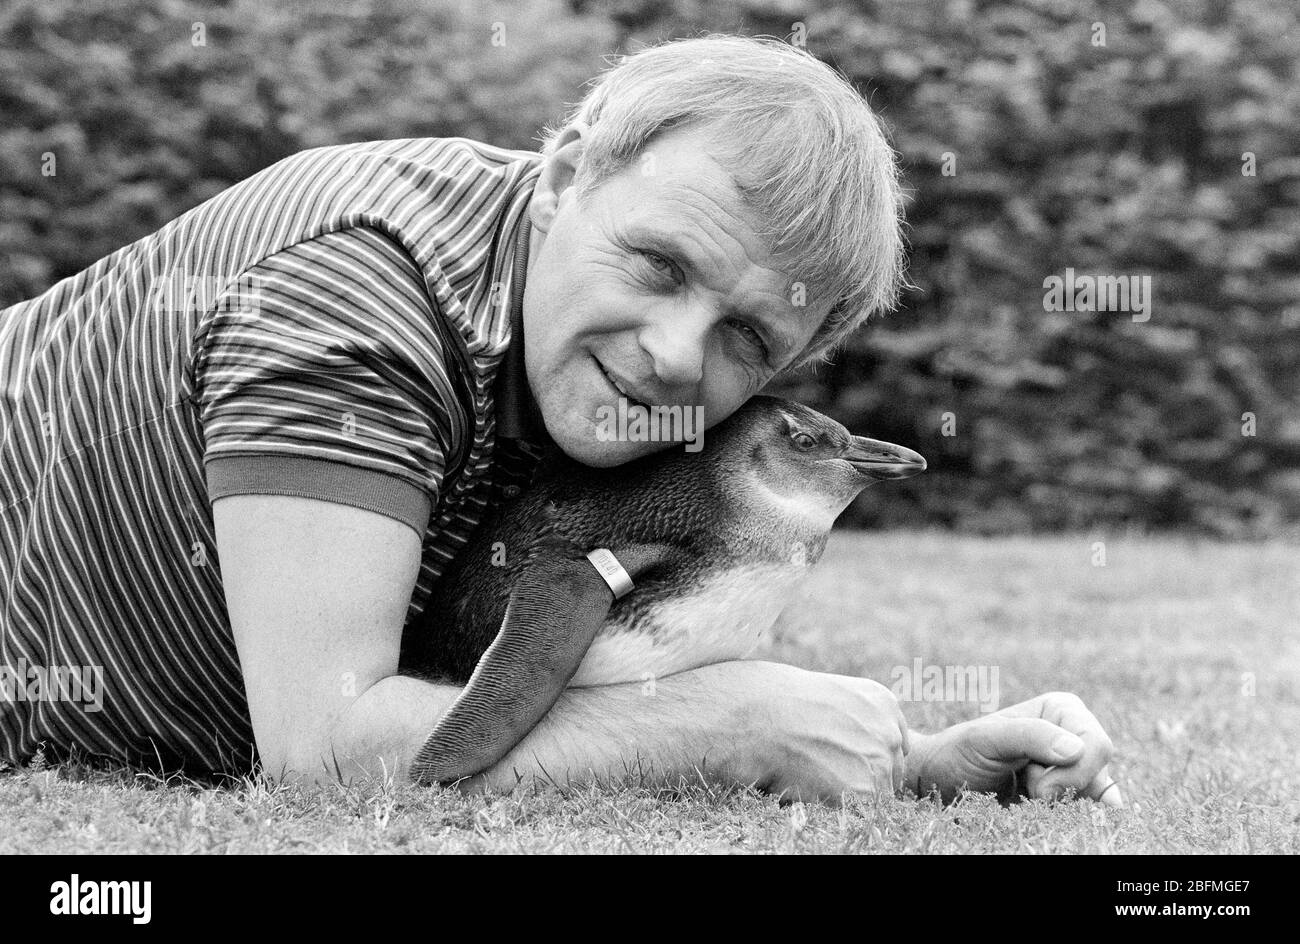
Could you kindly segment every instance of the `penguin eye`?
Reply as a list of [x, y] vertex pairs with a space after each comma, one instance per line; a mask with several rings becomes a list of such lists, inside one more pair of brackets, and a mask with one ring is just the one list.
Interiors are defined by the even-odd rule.
[[792, 438], [797, 447], [801, 450], [808, 450], [812, 448], [816, 445], [816, 441], [814, 437], [805, 432], [796, 432]]

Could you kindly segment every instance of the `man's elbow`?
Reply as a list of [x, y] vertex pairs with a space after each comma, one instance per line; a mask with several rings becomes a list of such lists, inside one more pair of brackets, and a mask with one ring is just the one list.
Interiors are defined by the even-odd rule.
[[261, 770], [267, 781], [273, 784], [312, 786], [344, 782], [341, 766], [331, 763], [329, 749], [322, 750], [319, 745], [314, 750], [304, 745], [296, 748], [288, 747], [263, 753], [259, 750], [261, 761]]

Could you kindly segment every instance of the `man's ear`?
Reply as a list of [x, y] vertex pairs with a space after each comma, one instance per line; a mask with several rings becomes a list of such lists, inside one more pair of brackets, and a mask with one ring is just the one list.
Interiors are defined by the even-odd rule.
[[589, 127], [581, 121], [576, 121], [563, 129], [556, 138], [552, 149], [543, 160], [541, 171], [529, 205], [529, 216], [532, 226], [540, 232], [549, 232], [556, 215], [561, 195], [572, 186], [590, 131]]

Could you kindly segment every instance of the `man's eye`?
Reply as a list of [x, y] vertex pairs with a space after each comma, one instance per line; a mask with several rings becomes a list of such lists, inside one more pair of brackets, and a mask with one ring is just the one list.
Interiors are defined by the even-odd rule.
[[746, 341], [760, 351], [761, 351], [765, 358], [768, 354], [768, 349], [760, 334], [750, 326], [741, 322], [735, 322], [736, 327]]
[[636, 250], [657, 273], [676, 277], [676, 266], [671, 260], [659, 253], [649, 250]]

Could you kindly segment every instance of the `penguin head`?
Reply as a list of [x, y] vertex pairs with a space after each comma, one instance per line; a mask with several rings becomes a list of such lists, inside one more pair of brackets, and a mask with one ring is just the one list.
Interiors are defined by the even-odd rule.
[[863, 489], [877, 480], [902, 479], [926, 470], [926, 460], [918, 453], [901, 446], [851, 434], [843, 425], [801, 404], [780, 398], [756, 395], [728, 421], [728, 436], [740, 440], [728, 446], [744, 459], [745, 471], [756, 491], [790, 512], [825, 521], [826, 528]]

